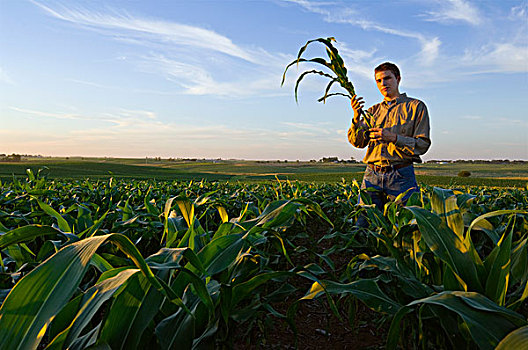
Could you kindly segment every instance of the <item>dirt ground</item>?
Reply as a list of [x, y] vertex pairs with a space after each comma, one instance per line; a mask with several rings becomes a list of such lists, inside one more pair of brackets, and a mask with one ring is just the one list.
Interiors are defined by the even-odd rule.
[[[388, 322], [382, 323], [382, 314], [371, 310], [358, 300], [349, 297], [348, 303], [333, 297], [341, 317], [341, 320], [332, 312], [326, 297], [322, 296], [314, 300], [304, 300], [299, 302], [295, 318], [296, 335], [286, 320], [268, 314], [267, 320], [260, 320], [259, 325], [254, 325], [249, 332], [242, 327], [236, 330], [232, 348], [237, 350], [250, 349], [372, 349], [384, 349], [389, 326]], [[297, 287], [297, 292], [287, 297], [284, 301], [272, 304], [273, 308], [281, 314], [286, 315], [288, 308], [297, 300], [301, 299], [311, 286], [311, 281], [302, 278], [287, 281]], [[345, 267], [353, 255], [350, 251], [330, 255], [335, 265]], [[296, 266], [303, 266], [313, 262], [313, 256], [304, 253], [291, 257]], [[317, 243], [317, 251], [321, 253], [335, 244], [343, 242], [329, 240]], [[312, 227], [315, 232], [308, 232], [313, 237], [320, 238], [327, 232], [327, 228], [322, 225]], [[300, 246], [311, 244], [302, 239], [294, 242]], [[353, 303], [355, 312], [349, 316], [349, 303]]]
[[335, 315], [331, 313], [325, 298], [301, 302], [297, 311], [295, 321], [298, 333], [296, 338], [288, 322], [274, 317], [271, 325], [265, 325], [263, 331], [255, 327], [247, 337], [236, 339], [234, 349], [240, 350], [245, 349], [367, 349], [384, 349], [388, 328], [386, 324], [376, 329], [376, 321], [380, 316], [359, 303], [355, 318], [352, 325], [347, 321], [346, 312], [341, 312], [343, 319], [339, 320]]

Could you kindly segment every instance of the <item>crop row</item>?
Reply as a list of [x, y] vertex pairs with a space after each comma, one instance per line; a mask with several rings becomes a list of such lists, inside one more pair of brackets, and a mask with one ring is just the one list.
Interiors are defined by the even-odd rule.
[[[473, 348], [490, 349], [527, 341], [528, 251], [528, 198], [526, 190], [481, 188], [463, 189], [424, 188], [403, 206], [397, 201], [386, 205], [383, 213], [371, 205], [357, 206], [358, 183], [312, 184], [283, 181], [255, 184], [208, 182], [168, 182], [121, 180], [89, 181], [51, 181], [29, 171], [28, 177], [0, 185], [0, 247], [2, 258], [0, 281], [0, 344], [12, 349], [61, 348], [82, 349], [92, 346], [116, 349], [145, 348], [233, 348], [233, 336], [243, 328], [248, 332], [262, 315], [285, 321], [294, 333], [298, 332], [295, 315], [301, 303], [323, 297], [335, 318], [343, 318], [343, 308], [354, 308], [357, 300], [376, 312], [386, 329], [386, 348]], [[368, 229], [353, 226], [360, 214], [371, 224]], [[285, 300], [289, 303], [284, 310], [276, 307]]]

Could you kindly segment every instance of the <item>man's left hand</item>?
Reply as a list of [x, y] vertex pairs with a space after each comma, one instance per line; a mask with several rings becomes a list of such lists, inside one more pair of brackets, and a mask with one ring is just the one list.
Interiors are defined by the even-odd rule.
[[392, 142], [396, 142], [397, 138], [397, 134], [392, 132], [387, 129], [379, 128], [372, 128], [368, 130], [370, 131], [370, 132], [369, 136], [371, 140], [376, 141]]

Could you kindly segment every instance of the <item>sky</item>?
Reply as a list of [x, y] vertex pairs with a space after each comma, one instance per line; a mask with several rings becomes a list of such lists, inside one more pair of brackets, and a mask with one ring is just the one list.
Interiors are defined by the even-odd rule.
[[[352, 115], [349, 99], [338, 96], [328, 99], [325, 104], [317, 102], [328, 81], [316, 75], [307, 76], [300, 85], [298, 104], [294, 97], [295, 80], [305, 70], [325, 68], [302, 63], [288, 70], [285, 83], [280, 85], [285, 66], [295, 59], [301, 46], [311, 39], [333, 37], [357, 92], [370, 106], [383, 100], [374, 81], [373, 68], [385, 61], [395, 62], [403, 73], [399, 91], [426, 102], [431, 120], [431, 147], [423, 159], [528, 159], [528, 1], [524, 0], [198, 0], [96, 0], [86, 1], [0, 0], [0, 152], [49, 156], [79, 156], [304, 160], [332, 157], [362, 159], [366, 150], [351, 147], [346, 136]], [[325, 57], [324, 46], [312, 43], [302, 57]]]

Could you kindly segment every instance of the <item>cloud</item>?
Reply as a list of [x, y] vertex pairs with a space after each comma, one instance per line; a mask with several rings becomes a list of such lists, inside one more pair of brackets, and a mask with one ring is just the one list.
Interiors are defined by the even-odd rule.
[[0, 82], [6, 83], [12, 85], [14, 85], [14, 81], [13, 80], [1, 66], [0, 68]]
[[475, 73], [504, 72], [508, 73], [523, 72], [528, 72], [528, 46], [525, 44], [518, 44], [514, 42], [506, 43], [493, 43], [476, 50], [467, 50], [461, 60], [461, 63], [471, 67]]
[[349, 24], [360, 28], [364, 30], [372, 31], [376, 31], [387, 34], [401, 37], [414, 39], [418, 41], [421, 46], [421, 50], [416, 56], [420, 64], [427, 66], [433, 64], [439, 55], [439, 49], [441, 45], [441, 40], [437, 37], [429, 37], [419, 32], [399, 29], [387, 26], [371, 21], [364, 19], [357, 19], [363, 17], [358, 15], [358, 11], [350, 6], [345, 6], [341, 3], [329, 2], [322, 2], [303, 0], [283, 0], [284, 2], [297, 4], [306, 10], [314, 13], [322, 15], [325, 21], [331, 23]]
[[478, 9], [467, 1], [461, 0], [440, 0], [440, 9], [436, 11], [428, 11], [426, 20], [442, 23], [463, 22], [476, 26], [481, 24], [483, 21], [483, 17]]
[[236, 45], [228, 38], [208, 29], [172, 22], [152, 19], [138, 18], [128, 14], [123, 15], [118, 13], [112, 14], [92, 11], [84, 9], [74, 9], [60, 6], [60, 9], [53, 9], [38, 2], [32, 1], [36, 5], [40, 7], [50, 15], [59, 19], [77, 24], [95, 28], [105, 28], [113, 30], [111, 35], [120, 36], [119, 31], [135, 35], [137, 39], [145, 38], [145, 34], [150, 39], [154, 38], [159, 41], [170, 42], [179, 45], [205, 49], [218, 52], [254, 63], [258, 63], [258, 59], [250, 52]]
[[323, 134], [328, 135], [333, 133], [328, 129], [324, 127], [324, 123], [304, 123], [286, 122], [282, 122], [279, 124], [284, 125], [296, 130], [302, 130], [305, 132], [310, 132], [310, 135], [315, 136]]
[[42, 111], [33, 110], [25, 108], [20, 108], [15, 106], [11, 106], [10, 109], [23, 114], [28, 115], [47, 118], [61, 119], [78, 120], [92, 120], [95, 118], [86, 117], [81, 115], [69, 113], [62, 113]]
[[[210, 122], [200, 124], [160, 120], [153, 111], [115, 108], [93, 116], [52, 111], [23, 109], [14, 107], [10, 109], [35, 117], [86, 120], [90, 120], [91, 124], [70, 124], [66, 130], [57, 131], [49, 128], [0, 131], [0, 136], [6, 145], [4, 152], [15, 153], [91, 156], [139, 157], [150, 156], [177, 157], [235, 158], [256, 159], [264, 157], [268, 159], [307, 159], [325, 156], [341, 148], [346, 141], [344, 132], [338, 139], [328, 127], [328, 123], [285, 123], [280, 127], [272, 125], [268, 128], [236, 126]], [[344, 149], [340, 157], [345, 157], [349, 150]], [[313, 142], [314, 136], [318, 137], [317, 142]]]
[[428, 66], [432, 65], [435, 62], [439, 55], [439, 50], [441, 45], [441, 41], [436, 37], [431, 39], [421, 39], [422, 45], [422, 50], [418, 55], [423, 65]]
[[[500, 117], [495, 119], [487, 121], [486, 125], [490, 130], [511, 129], [510, 136], [514, 134], [519, 135], [526, 137], [526, 130], [528, 130], [528, 121], [521, 119], [517, 119], [510, 117]], [[524, 130], [524, 135], [523, 133]]]
[[260, 69], [256, 71], [249, 69], [239, 74], [233, 74], [223, 80], [219, 78], [214, 77], [210, 67], [206, 68], [196, 63], [187, 63], [161, 55], [151, 55], [142, 57], [138, 66], [144, 71], [161, 75], [183, 88], [185, 94], [194, 95], [213, 95], [225, 97], [237, 98], [256, 95], [257, 94], [271, 96], [288, 94], [284, 91], [279, 91], [279, 86], [280, 82], [279, 78], [284, 68], [284, 63], [280, 66], [273, 66]]
[[21, 108], [15, 106], [11, 106], [10, 109], [27, 116], [42, 118], [47, 118], [69, 120], [80, 120], [98, 122], [108, 123], [112, 124], [109, 129], [120, 127], [134, 127], [139, 124], [145, 126], [155, 124], [164, 124], [157, 120], [157, 116], [154, 112], [141, 110], [133, 110], [121, 108], [118, 108], [111, 112], [106, 112], [95, 115], [88, 115], [75, 113], [59, 112], [53, 112]]
[[[244, 47], [237, 45], [229, 38], [211, 30], [179, 23], [157, 19], [143, 18], [126, 13], [108, 10], [104, 12], [89, 10], [85, 8], [73, 8], [63, 5], [52, 8], [35, 1], [31, 1], [36, 5], [55, 18], [75, 24], [84, 29], [94, 30], [115, 40], [132, 45], [150, 49], [151, 55], [128, 55], [125, 59], [121, 56], [117, 59], [129, 61], [144, 72], [155, 73], [178, 85], [185, 94], [200, 95], [213, 95], [235, 97], [242, 97], [265, 93], [276, 96], [279, 86], [279, 78], [286, 62], [293, 60], [293, 56], [280, 53], [270, 53], [260, 47]], [[97, 87], [97, 83], [83, 82]]]
[[510, 18], [513, 19], [518, 19], [525, 20], [528, 16], [528, 3], [525, 2], [521, 4], [522, 5], [512, 7], [510, 11]]
[[[426, 21], [445, 23], [462, 22], [478, 28], [489, 30], [490, 35], [486, 36], [483, 42], [468, 43], [465, 49], [461, 46], [460, 51], [449, 54], [442, 50], [442, 39], [438, 36], [427, 35], [417, 31], [399, 28], [389, 24], [375, 22], [367, 19], [368, 13], [358, 11], [354, 6], [360, 6], [356, 3], [352, 5], [347, 2], [329, 2], [302, 0], [282, 0], [283, 3], [295, 4], [307, 11], [321, 15], [326, 22], [334, 23], [349, 24], [367, 31], [375, 31], [403, 38], [415, 39], [420, 44], [420, 51], [410, 54], [399, 62], [402, 67], [411, 66], [435, 67], [434, 71], [422, 71], [419, 76], [414, 77], [412, 71], [405, 75], [405, 83], [407, 87], [423, 87], [426, 80], [428, 84], [464, 79], [465, 76], [487, 73], [511, 73], [528, 71], [528, 48], [526, 44], [526, 32], [528, 21], [528, 5], [524, 4], [512, 7], [508, 13], [491, 18], [486, 18], [481, 10], [475, 4], [465, 0], [458, 0], [432, 1], [435, 11], [426, 11]], [[365, 77], [370, 77], [371, 66], [379, 62], [378, 52], [369, 52], [370, 56], [363, 59], [358, 59], [354, 62], [352, 71], [360, 74]], [[345, 55], [345, 51], [340, 47], [344, 44], [339, 42], [339, 47], [347, 61], [354, 55]], [[435, 64], [441, 61], [441, 65]]]
[[[281, 0], [285, 3], [292, 3], [300, 6], [306, 10], [313, 13], [320, 14], [324, 16], [326, 21], [332, 22], [335, 15], [331, 13], [333, 12], [326, 9], [330, 6], [335, 6], [340, 4], [337, 2], [320, 1], [298, 0]], [[341, 14], [348, 16], [352, 16], [358, 12], [350, 7], [341, 8]]]

